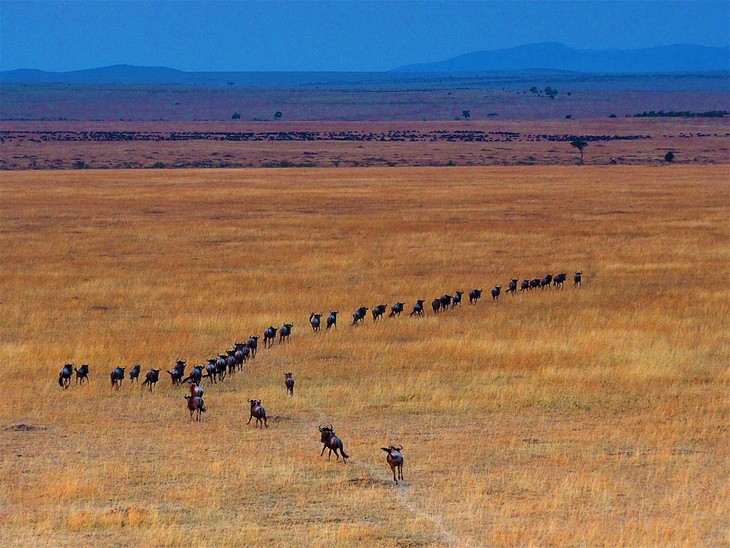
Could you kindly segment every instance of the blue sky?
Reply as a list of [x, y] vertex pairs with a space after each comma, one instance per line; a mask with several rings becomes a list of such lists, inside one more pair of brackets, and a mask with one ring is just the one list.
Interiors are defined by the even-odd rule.
[[573, 47], [624, 49], [681, 43], [721, 46], [730, 44], [730, 1], [683, 0], [623, 1], [436, 1], [320, 1], [186, 1], [32, 1], [0, 0], [0, 69], [34, 68], [59, 71], [75, 70], [115, 64], [162, 65], [189, 71], [256, 71], [269, 70], [378, 71], [412, 63], [441, 60], [472, 51], [501, 48], [546, 41], [561, 42]]

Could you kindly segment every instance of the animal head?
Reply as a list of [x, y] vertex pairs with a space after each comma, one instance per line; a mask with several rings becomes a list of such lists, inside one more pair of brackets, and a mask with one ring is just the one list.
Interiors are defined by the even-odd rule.
[[576, 271], [576, 275], [582, 275], [582, 271]]
[[502, 286], [500, 285], [496, 285], [494, 289], [498, 290], [501, 289]]
[[340, 311], [330, 311], [330, 315], [332, 315], [336, 316], [339, 312]]
[[286, 323], [285, 322], [284, 327], [293, 328], [294, 323]]
[[402, 445], [397, 447], [391, 445], [386, 448], [380, 448], [384, 451], [385, 451], [390, 454], [390, 453], [395, 452], [399, 452], [403, 450], [403, 446]]
[[247, 400], [250, 402], [251, 406], [251, 407], [255, 407], [261, 404], [261, 402], [260, 400], [252, 399]]
[[286, 373], [284, 373], [285, 378], [291, 378], [293, 374], [290, 372]]

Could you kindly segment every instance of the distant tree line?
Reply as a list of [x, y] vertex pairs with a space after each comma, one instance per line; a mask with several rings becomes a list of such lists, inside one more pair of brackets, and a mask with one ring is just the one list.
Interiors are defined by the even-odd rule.
[[730, 114], [728, 111], [710, 111], [702, 112], [680, 111], [665, 111], [662, 110], [658, 111], [645, 111], [642, 113], [634, 114], [633, 117], [678, 117], [693, 118], [697, 117], [708, 118], [720, 118]]

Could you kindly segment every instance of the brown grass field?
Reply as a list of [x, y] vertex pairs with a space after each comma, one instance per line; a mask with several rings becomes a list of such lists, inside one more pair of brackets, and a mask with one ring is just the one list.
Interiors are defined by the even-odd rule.
[[[730, 375], [729, 168], [722, 166], [601, 167], [597, 166], [258, 170], [34, 171], [0, 173], [0, 444], [0, 538], [4, 545], [255, 545], [728, 546]], [[153, 394], [125, 382], [120, 391], [110, 389], [109, 372], [116, 365], [170, 368], [177, 357], [196, 364], [244, 337], [289, 320], [295, 324], [291, 343], [265, 350], [242, 372], [216, 386], [204, 383], [207, 411], [201, 423], [190, 422], [181, 389], [172, 388], [166, 373]], [[419, 320], [403, 317], [351, 328], [347, 319], [357, 306], [405, 300], [407, 313], [415, 300], [531, 276], [583, 270], [584, 286], [506, 296]], [[320, 456], [318, 424], [332, 422], [351, 458], [347, 465]], [[62, 391], [56, 376], [65, 361], [91, 364], [91, 384]], [[314, 336], [306, 323], [310, 311], [341, 311], [338, 331]], [[380, 446], [403, 444], [405, 482], [396, 487]], [[261, 399], [271, 419], [268, 431], [248, 426], [248, 397]], [[293, 399], [285, 394], [282, 372], [293, 371], [298, 384]]]

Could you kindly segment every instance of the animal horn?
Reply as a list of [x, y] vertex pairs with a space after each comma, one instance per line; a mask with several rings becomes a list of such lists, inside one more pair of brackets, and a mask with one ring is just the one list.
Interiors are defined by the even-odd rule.
[[402, 451], [403, 450], [403, 446], [402, 445], [396, 448], [398, 451]]

